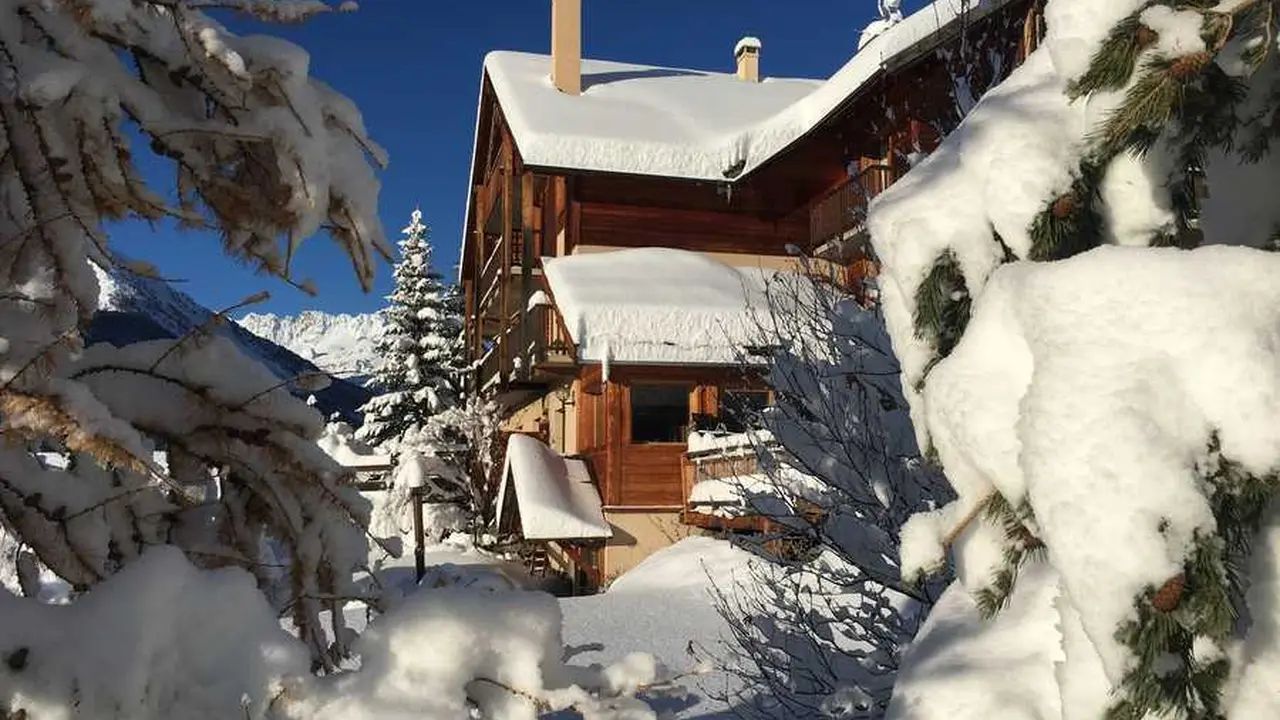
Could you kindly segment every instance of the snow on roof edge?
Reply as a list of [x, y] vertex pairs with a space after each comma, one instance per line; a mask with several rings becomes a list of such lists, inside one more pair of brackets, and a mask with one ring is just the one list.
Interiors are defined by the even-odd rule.
[[644, 247], [543, 259], [544, 278], [577, 352], [576, 359], [580, 364], [741, 366], [745, 349], [757, 345], [768, 334], [761, 325], [770, 279], [783, 270], [732, 266], [700, 252], [661, 247]]

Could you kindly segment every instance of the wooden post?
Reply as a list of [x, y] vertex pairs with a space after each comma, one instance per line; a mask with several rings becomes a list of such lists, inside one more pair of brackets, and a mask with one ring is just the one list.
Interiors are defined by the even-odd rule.
[[472, 359], [477, 363], [472, 375], [475, 384], [474, 392], [478, 395], [483, 385], [483, 364], [479, 362], [484, 353], [484, 315], [488, 310], [480, 304], [486, 289], [483, 280], [483, 266], [487, 256], [485, 230], [491, 209], [491, 203], [484, 201], [488, 194], [484, 192], [484, 185], [480, 185], [477, 194], [476, 225], [475, 230], [475, 249], [473, 281], [472, 321], [474, 325], [472, 340]]
[[509, 340], [509, 303], [508, 292], [511, 279], [511, 267], [514, 261], [513, 248], [515, 225], [513, 221], [519, 209], [514, 207], [516, 174], [513, 148], [510, 140], [504, 137], [503, 152], [502, 221], [502, 257], [499, 272], [499, 317], [497, 341], [499, 388], [506, 388], [512, 356]]
[[415, 544], [414, 550], [415, 566], [415, 581], [420, 582], [425, 574], [425, 546], [423, 508], [425, 487], [416, 487], [411, 490], [411, 500], [413, 517]]
[[533, 291], [533, 267], [538, 249], [535, 245], [535, 240], [541, 241], [536, 229], [537, 208], [535, 204], [535, 179], [533, 173], [525, 171], [521, 176], [521, 230], [522, 242], [521, 273], [521, 288], [517, 310], [519, 314], [519, 343], [516, 356], [522, 358], [521, 378], [527, 380], [532, 378], [533, 355], [527, 352], [534, 336], [530, 326], [527, 306]]

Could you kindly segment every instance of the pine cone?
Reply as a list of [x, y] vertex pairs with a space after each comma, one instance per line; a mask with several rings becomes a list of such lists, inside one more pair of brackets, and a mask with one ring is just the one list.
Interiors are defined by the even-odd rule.
[[1158, 611], [1168, 613], [1177, 608], [1182, 598], [1185, 588], [1185, 573], [1180, 573], [1167, 581], [1154, 595], [1152, 599], [1152, 604]]
[[1022, 546], [1028, 550], [1035, 550], [1044, 547], [1044, 543], [1029, 530], [1024, 526], [1020, 526], [1015, 532], [1015, 537]]
[[1136, 35], [1136, 41], [1139, 48], [1144, 49], [1150, 47], [1159, 39], [1159, 35], [1154, 30], [1144, 25], [1138, 28]]
[[1068, 193], [1056, 199], [1051, 206], [1051, 212], [1055, 218], [1061, 220], [1067, 218], [1074, 212], [1076, 205], [1076, 198], [1074, 193]]
[[1186, 80], [1198, 74], [1211, 59], [1211, 54], [1205, 50], [1180, 57], [1170, 66], [1170, 73], [1178, 80]]

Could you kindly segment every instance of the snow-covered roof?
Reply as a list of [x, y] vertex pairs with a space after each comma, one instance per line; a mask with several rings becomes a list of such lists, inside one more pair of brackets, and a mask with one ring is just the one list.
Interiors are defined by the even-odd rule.
[[665, 248], [638, 248], [543, 259], [544, 273], [566, 327], [576, 345], [580, 362], [655, 364], [659, 363], [737, 365], [744, 347], [760, 344], [762, 313], [767, 310], [764, 293], [770, 272], [757, 268], [734, 268], [697, 252]]
[[530, 540], [561, 540], [606, 539], [612, 536], [612, 529], [604, 517], [601, 500], [584, 462], [579, 459], [563, 457], [535, 438], [527, 435], [514, 434], [509, 438], [498, 502], [500, 520], [509, 492], [513, 492], [520, 519], [523, 538]]
[[723, 171], [734, 163], [735, 150], [724, 140], [748, 133], [750, 129], [817, 89], [822, 82], [813, 80], [767, 78], [757, 83], [743, 81], [733, 74], [585, 59], [582, 63], [583, 94], [574, 96], [558, 92], [549, 79], [550, 58], [546, 55], [499, 51], [487, 55], [485, 69], [526, 166], [723, 179]]
[[841, 69], [825, 81], [768, 78], [758, 83], [746, 82], [730, 74], [583, 59], [581, 96], [560, 94], [549, 81], [549, 56], [503, 51], [488, 54], [484, 66], [523, 159], [527, 166], [723, 181], [743, 177], [813, 129], [891, 63], [904, 60], [920, 44], [967, 13], [972, 18], [999, 8], [1011, 0], [936, 0], [909, 17], [878, 30]]

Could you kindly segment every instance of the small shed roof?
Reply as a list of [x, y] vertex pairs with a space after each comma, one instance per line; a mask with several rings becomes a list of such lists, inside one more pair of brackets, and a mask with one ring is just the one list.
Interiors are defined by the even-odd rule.
[[579, 361], [605, 363], [738, 365], [745, 347], [759, 344], [767, 335], [761, 325], [768, 317], [766, 285], [773, 272], [759, 268], [734, 268], [697, 252], [665, 248], [638, 248], [543, 259], [544, 272], [556, 304], [577, 347]]
[[565, 458], [537, 439], [528, 435], [514, 434], [509, 438], [498, 502], [499, 523], [507, 503], [513, 501], [519, 513], [523, 538], [531, 540], [573, 540], [606, 539], [612, 536], [612, 530], [604, 516], [600, 497], [582, 460], [574, 458]]

